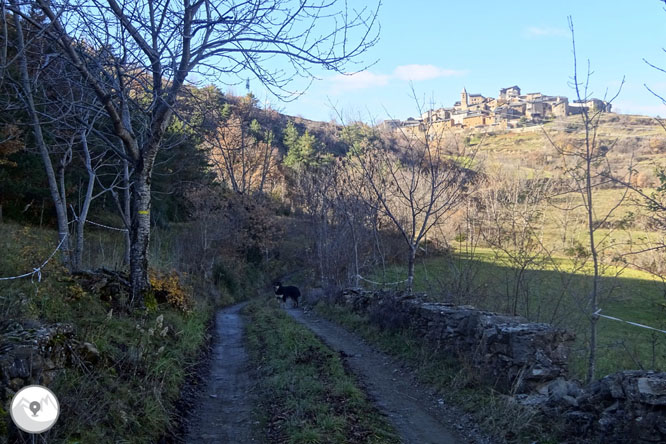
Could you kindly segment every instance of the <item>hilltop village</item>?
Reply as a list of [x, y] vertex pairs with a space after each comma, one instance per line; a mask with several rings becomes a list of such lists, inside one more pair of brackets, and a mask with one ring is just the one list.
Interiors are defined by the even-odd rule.
[[522, 95], [519, 87], [515, 85], [510, 87], [500, 89], [498, 98], [486, 97], [480, 94], [470, 94], [463, 88], [460, 101], [454, 103], [453, 107], [436, 109], [427, 111], [418, 118], [409, 118], [405, 121], [397, 120], [390, 120], [384, 121], [384, 125], [394, 129], [420, 127], [425, 123], [457, 129], [490, 127], [500, 129], [514, 128], [532, 123], [539, 123], [547, 119], [581, 113], [585, 109], [611, 113], [611, 104], [605, 101], [594, 98], [584, 101], [574, 101], [570, 103], [567, 97], [545, 95], [539, 92]]

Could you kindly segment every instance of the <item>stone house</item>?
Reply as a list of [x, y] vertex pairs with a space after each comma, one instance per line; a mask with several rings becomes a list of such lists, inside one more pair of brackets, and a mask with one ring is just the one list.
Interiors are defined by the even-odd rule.
[[494, 99], [490, 98], [487, 98], [480, 94], [468, 94], [465, 87], [461, 93], [461, 98], [460, 105], [454, 108], [461, 110], [480, 111], [488, 108], [487, 103]]
[[585, 109], [592, 111], [607, 112], [611, 112], [612, 107], [611, 103], [596, 98], [592, 98], [586, 101], [582, 100], [575, 100], [573, 103], [569, 104], [569, 114], [580, 114]]
[[472, 127], [490, 125], [494, 123], [495, 119], [491, 116], [484, 113], [479, 112], [477, 113], [469, 114], [463, 118], [463, 127], [469, 128]]
[[430, 110], [426, 112], [421, 115], [421, 119], [425, 121], [432, 122], [442, 121], [446, 120], [450, 120], [453, 113], [455, 111], [454, 108], [440, 108], [435, 110]]
[[521, 92], [520, 88], [516, 85], [509, 87], [500, 89], [499, 95], [498, 99], [505, 101], [510, 101], [519, 97]]
[[504, 125], [508, 125], [510, 121], [518, 120], [525, 115], [521, 107], [513, 106], [506, 104], [497, 107], [493, 110], [493, 114], [495, 122], [499, 123], [504, 121]]
[[462, 112], [457, 112], [453, 114], [452, 113], [451, 119], [453, 123], [453, 125], [463, 125], [464, 118], [471, 114], [470, 113], [466, 111]]
[[566, 117], [569, 113], [569, 107], [568, 98], [564, 97], [556, 97], [557, 101], [551, 102], [551, 112], [554, 117]]
[[527, 102], [524, 115], [528, 119], [535, 120], [539, 120], [545, 118], [546, 114], [550, 107], [543, 101], [536, 100]]

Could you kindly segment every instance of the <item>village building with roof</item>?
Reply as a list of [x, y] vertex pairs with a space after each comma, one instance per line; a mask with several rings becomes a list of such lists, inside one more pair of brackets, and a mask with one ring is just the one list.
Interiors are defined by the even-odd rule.
[[[587, 100], [570, 103], [567, 97], [545, 95], [540, 92], [521, 94], [520, 86], [515, 85], [500, 89], [498, 98], [486, 97], [480, 94], [470, 94], [464, 87], [461, 93], [461, 100], [454, 103], [452, 107], [429, 110], [422, 114], [419, 119], [410, 118], [400, 123], [400, 127], [408, 127], [412, 129], [422, 128], [425, 123], [441, 127], [454, 128], [495, 127], [501, 130], [531, 123], [540, 123], [546, 119], [561, 117], [574, 114], [579, 114], [585, 110], [593, 110], [603, 112], [611, 112], [611, 104], [605, 101], [594, 98]], [[391, 122], [394, 127], [396, 122]]]

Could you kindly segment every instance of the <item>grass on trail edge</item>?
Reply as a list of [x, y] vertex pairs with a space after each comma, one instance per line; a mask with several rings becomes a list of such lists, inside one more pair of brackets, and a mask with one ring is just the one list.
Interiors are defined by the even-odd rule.
[[380, 350], [401, 360], [413, 373], [418, 380], [437, 391], [438, 395], [451, 404], [459, 407], [473, 416], [484, 431], [509, 443], [537, 443], [544, 444], [562, 442], [558, 437], [561, 433], [562, 424], [553, 418], [545, 418], [535, 411], [520, 405], [486, 385], [473, 366], [459, 360], [454, 355], [437, 350], [405, 330], [394, 330], [382, 329], [372, 324], [368, 318], [352, 312], [341, 306], [321, 302], [314, 307], [316, 312], [322, 316], [343, 326], [361, 336]]
[[258, 413], [268, 441], [272, 443], [365, 443], [388, 444], [400, 442], [388, 422], [370, 403], [363, 392], [357, 387], [355, 379], [346, 372], [339, 356], [328, 348], [309, 331], [273, 305], [267, 306], [265, 302], [252, 302], [243, 311], [249, 318], [246, 327], [246, 341], [259, 384], [259, 400]]
[[[47, 385], [58, 397], [61, 409], [59, 420], [42, 438], [54, 443], [154, 443], [177, 432], [178, 417], [177, 404], [183, 383], [191, 369], [198, 361], [200, 351], [206, 340], [206, 330], [212, 314], [212, 308], [203, 304], [185, 312], [162, 304], [154, 304], [146, 310], [111, 310], [112, 305], [100, 299], [100, 295], [86, 289], [62, 267], [57, 256], [42, 271], [42, 279], [24, 279], [0, 282], [0, 321], [29, 321], [47, 324], [59, 322], [70, 324], [74, 327], [74, 339], [80, 343], [89, 342], [99, 351], [99, 358], [90, 363], [68, 340], [58, 337], [48, 346], [71, 348], [71, 356], [64, 354], [65, 365]], [[9, 276], [38, 264], [51, 253], [56, 235], [53, 231], [5, 224], [0, 226], [0, 246], [6, 254], [0, 256], [0, 276]], [[5, 442], [10, 426], [7, 410], [9, 399], [5, 399], [6, 403], [0, 406], [0, 442]]]

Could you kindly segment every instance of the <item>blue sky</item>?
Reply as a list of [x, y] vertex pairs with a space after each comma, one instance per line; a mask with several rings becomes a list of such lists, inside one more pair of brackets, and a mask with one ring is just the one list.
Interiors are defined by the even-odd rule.
[[[318, 78], [304, 95], [290, 103], [279, 102], [267, 95], [256, 81], [251, 83], [251, 91], [264, 101], [266, 96], [273, 107], [285, 113], [315, 120], [331, 120], [336, 114], [331, 104], [347, 118], [379, 121], [390, 117], [404, 119], [418, 114], [410, 88], [410, 81], [418, 96], [438, 106], [450, 106], [459, 98], [463, 86], [469, 92], [497, 98], [499, 88], [517, 85], [524, 91], [575, 97], [569, 84], [573, 69], [571, 38], [566, 17], [571, 14], [574, 22], [580, 75], [584, 77], [589, 59], [593, 72], [590, 84], [594, 97], [614, 94], [622, 79], [626, 78], [622, 92], [614, 103], [614, 110], [626, 113], [666, 116], [666, 107], [645, 89], [644, 84], [666, 96], [666, 74], [649, 67], [643, 58], [666, 69], [666, 12], [660, 0], [609, 1], [589, 0], [542, 2], [515, 0], [511, 2], [484, 1], [466, 1], [385, 0], [380, 10], [381, 35], [379, 43], [363, 56], [367, 62], [378, 61], [366, 71], [352, 76], [343, 76], [323, 71], [317, 72]], [[372, 1], [350, 0], [355, 8]]]

